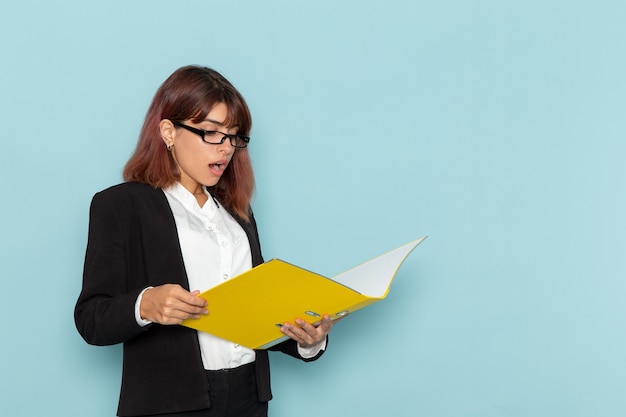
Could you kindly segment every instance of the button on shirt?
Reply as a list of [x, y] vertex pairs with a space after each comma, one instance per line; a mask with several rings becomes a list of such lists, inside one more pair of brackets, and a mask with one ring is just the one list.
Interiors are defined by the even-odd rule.
[[[209, 198], [202, 208], [193, 195], [179, 183], [175, 185], [164, 190], [174, 216], [185, 266], [191, 291], [197, 290], [204, 291], [230, 278], [249, 270], [252, 266], [250, 246], [246, 233], [233, 217], [206, 192]], [[214, 370], [232, 368], [255, 361], [255, 351], [203, 332], [198, 332], [202, 358], [205, 369]]]

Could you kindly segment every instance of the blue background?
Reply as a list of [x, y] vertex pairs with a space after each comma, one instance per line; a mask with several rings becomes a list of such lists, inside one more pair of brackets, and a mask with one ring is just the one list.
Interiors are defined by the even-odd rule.
[[212, 66], [232, 81], [248, 100], [254, 119], [252, 153], [258, 184], [255, 203], [265, 258], [280, 257], [329, 276], [424, 234], [431, 236], [408, 258], [396, 277], [388, 298], [345, 319], [334, 328], [327, 354], [313, 365], [272, 354], [274, 398], [270, 406], [271, 416], [626, 416], [626, 337], [625, 333], [626, 137], [626, 2], [605, 0], [563, 1], [328, 1], [88, 1], [0, 0], [1, 241], [0, 254], [1, 297], [0, 416], [114, 416], [120, 381], [121, 347], [88, 347], [75, 331], [72, 314], [80, 284], [91, 195], [121, 180], [121, 169], [134, 148], [144, 114], [157, 87], [174, 69], [190, 63]]

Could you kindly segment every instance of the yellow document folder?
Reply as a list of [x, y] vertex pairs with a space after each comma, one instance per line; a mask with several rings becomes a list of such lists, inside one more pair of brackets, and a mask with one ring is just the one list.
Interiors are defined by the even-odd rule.
[[412, 250], [424, 240], [424, 236], [370, 260], [336, 276], [331, 279], [277, 259], [273, 259], [198, 295], [208, 301], [209, 315], [196, 319], [185, 320], [182, 324], [253, 349], [267, 349], [287, 338], [279, 329], [282, 324], [300, 318], [311, 323], [319, 322], [323, 314], [329, 314], [333, 320], [339, 318], [385, 298], [396, 272]]

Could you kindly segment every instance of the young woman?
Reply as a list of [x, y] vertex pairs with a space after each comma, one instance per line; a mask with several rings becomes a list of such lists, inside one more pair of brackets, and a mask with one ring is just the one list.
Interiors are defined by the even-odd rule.
[[[210, 307], [198, 293], [263, 262], [255, 220], [249, 204], [255, 184], [247, 147], [250, 141], [251, 116], [243, 97], [222, 75], [206, 67], [188, 66], [176, 70], [159, 88], [147, 113], [136, 149], [124, 170], [124, 182], [96, 194], [92, 200], [82, 290], [75, 308], [75, 320], [78, 331], [88, 343], [96, 345], [124, 344], [122, 383], [118, 412], [119, 416], [267, 416], [267, 403], [271, 398], [268, 354], [265, 350], [254, 351], [207, 334], [178, 325], [184, 320], [209, 314]], [[272, 348], [306, 361], [316, 360], [324, 351], [331, 321], [326, 315], [320, 325], [315, 327], [299, 319], [284, 324], [281, 330], [291, 339]]]

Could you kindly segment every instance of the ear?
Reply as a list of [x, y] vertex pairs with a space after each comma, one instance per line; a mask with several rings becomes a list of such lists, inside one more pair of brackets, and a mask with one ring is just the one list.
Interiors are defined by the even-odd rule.
[[173, 123], [168, 119], [164, 119], [159, 122], [160, 133], [162, 138], [166, 145], [170, 147], [175, 145], [176, 129]]

